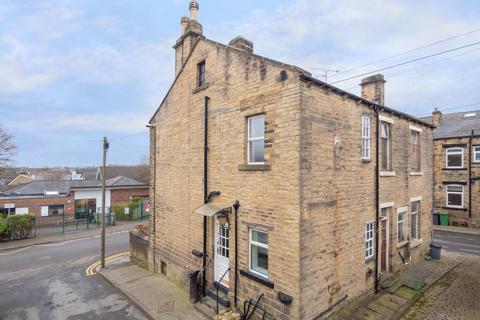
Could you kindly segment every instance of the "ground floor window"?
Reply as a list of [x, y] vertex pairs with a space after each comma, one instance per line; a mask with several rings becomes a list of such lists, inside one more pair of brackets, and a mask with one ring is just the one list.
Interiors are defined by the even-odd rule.
[[64, 213], [64, 205], [53, 205], [48, 207], [48, 215], [50, 216], [54, 216], [63, 215]]
[[251, 271], [262, 276], [268, 277], [268, 233], [260, 230], [251, 229], [250, 232], [250, 267], [250, 271]]
[[81, 199], [79, 200], [75, 200], [75, 218], [78, 219], [84, 219], [96, 213], [96, 199]]
[[371, 222], [367, 222], [365, 226], [365, 259], [368, 259], [374, 256], [374, 231], [375, 223], [376, 222], [372, 221]]
[[420, 205], [420, 201], [414, 201], [412, 202], [411, 203], [411, 239], [419, 239], [419, 221]]
[[463, 204], [464, 190], [462, 185], [449, 185], [447, 186], [446, 187], [446, 202], [447, 207], [459, 208], [463, 208]]
[[405, 224], [405, 212], [403, 211], [398, 211], [397, 214], [397, 242], [399, 243], [405, 241], [405, 234], [404, 230]]

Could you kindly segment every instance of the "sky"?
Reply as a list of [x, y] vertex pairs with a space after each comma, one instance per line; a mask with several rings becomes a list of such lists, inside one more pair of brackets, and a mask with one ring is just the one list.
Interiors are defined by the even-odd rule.
[[[111, 142], [107, 162], [118, 164], [138, 164], [148, 153], [149, 139], [146, 124], [157, 108], [174, 77], [174, 51], [172, 47], [180, 33], [180, 17], [188, 14], [188, 0], [0, 0], [0, 126], [13, 135], [18, 151], [15, 160], [17, 166], [92, 166], [101, 164], [101, 138], [106, 135]], [[324, 79], [323, 69], [329, 69], [328, 82], [356, 94], [360, 93], [360, 75], [433, 54], [480, 42], [480, 2], [473, 0], [412, 1], [376, 0], [298, 0], [228, 1], [199, 0], [200, 8], [199, 19], [208, 38], [225, 43], [239, 35], [254, 41], [255, 53], [298, 66], [311, 72], [320, 79]], [[427, 116], [436, 107], [445, 112], [480, 109], [480, 44], [383, 71], [386, 81], [386, 105], [417, 116]]]

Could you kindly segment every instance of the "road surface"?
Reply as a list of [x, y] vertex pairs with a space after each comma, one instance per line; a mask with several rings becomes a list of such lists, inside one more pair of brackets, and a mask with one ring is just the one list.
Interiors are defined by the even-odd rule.
[[440, 244], [444, 250], [459, 253], [480, 256], [480, 235], [476, 235], [462, 234], [453, 232], [445, 231], [434, 231], [434, 235], [433, 239], [434, 243]]
[[[0, 253], [0, 319], [7, 320], [63, 320], [98, 319], [112, 320], [125, 319], [146, 319], [142, 313], [135, 307], [119, 292], [98, 276], [86, 276], [85, 269], [99, 258], [100, 241], [98, 237], [78, 240], [44, 246], [36, 246], [9, 254], [4, 252]], [[108, 235], [106, 248], [107, 256], [128, 250], [128, 231], [116, 234]]]

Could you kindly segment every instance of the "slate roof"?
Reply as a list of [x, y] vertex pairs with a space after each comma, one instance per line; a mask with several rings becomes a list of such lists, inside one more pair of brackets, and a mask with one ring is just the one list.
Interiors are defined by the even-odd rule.
[[[45, 196], [46, 191], [51, 191], [53, 192], [58, 191], [58, 195], [50, 195], [53, 196], [64, 196], [68, 194], [70, 190], [92, 188], [101, 188], [101, 180], [52, 180], [48, 181], [44, 180], [36, 180], [24, 185], [11, 189], [0, 194], [0, 197], [19, 196]], [[147, 184], [125, 177], [119, 176], [106, 181], [107, 188], [134, 187], [148, 186]]]
[[[106, 179], [108, 180], [120, 176], [133, 180], [147, 184], [149, 183], [150, 168], [148, 165], [126, 166], [117, 166], [111, 165], [106, 167]], [[99, 176], [101, 177], [101, 173]]]
[[[452, 113], [442, 115], [442, 121], [440, 125], [433, 132], [433, 139], [440, 139], [449, 138], [470, 136], [472, 129], [474, 129], [474, 133], [479, 136], [480, 132], [480, 110], [474, 110], [476, 111], [471, 111]], [[421, 118], [425, 121], [431, 123], [432, 121], [432, 116]]]

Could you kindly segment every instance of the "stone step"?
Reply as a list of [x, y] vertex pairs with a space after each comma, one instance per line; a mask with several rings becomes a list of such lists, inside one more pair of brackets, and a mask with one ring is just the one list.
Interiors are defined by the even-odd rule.
[[[222, 291], [219, 287], [218, 294], [218, 300], [220, 305], [227, 308], [230, 306], [230, 303], [228, 295], [228, 290], [226, 293], [223, 289]], [[207, 288], [207, 296], [212, 299], [215, 303], [216, 304], [217, 293], [217, 289], [215, 288], [210, 288]]]

